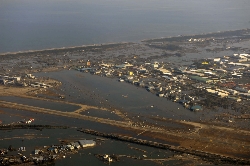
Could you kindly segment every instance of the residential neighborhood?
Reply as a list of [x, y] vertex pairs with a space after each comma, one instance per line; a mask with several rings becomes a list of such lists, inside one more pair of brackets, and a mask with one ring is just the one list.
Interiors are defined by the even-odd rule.
[[178, 102], [187, 108], [191, 109], [195, 105], [199, 105], [199, 110], [204, 106], [200, 104], [202, 97], [194, 93], [196, 91], [200, 91], [214, 97], [227, 99], [233, 102], [238, 102], [250, 100], [250, 85], [249, 81], [250, 67], [250, 54], [236, 54], [219, 58], [201, 59], [188, 66], [172, 67], [166, 63], [160, 63], [156, 61], [142, 63], [135, 58], [132, 60], [127, 60], [120, 64], [101, 62], [103, 63], [93, 62], [87, 68], [83, 67], [76, 68], [76, 70], [106, 77], [116, 78], [120, 82], [125, 82], [144, 88], [160, 97], [164, 97], [175, 102]]

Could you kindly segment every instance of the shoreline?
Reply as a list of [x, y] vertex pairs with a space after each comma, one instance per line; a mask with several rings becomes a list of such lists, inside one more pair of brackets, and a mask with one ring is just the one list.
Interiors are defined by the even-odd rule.
[[[246, 31], [250, 32], [250, 29], [249, 28], [245, 28], [243, 29], [229, 30], [213, 32], [204, 33], [196, 34], [182, 35], [166, 37], [157, 38], [149, 39], [145, 39], [140, 42], [154, 42], [163, 41], [171, 39], [183, 38], [184, 39], [188, 39], [194, 37], [203, 38], [208, 37], [206, 38], [211, 37], [225, 37], [230, 35], [231, 36], [233, 35], [229, 33], [232, 33], [236, 35], [237, 33], [241, 33], [245, 31]], [[171, 41], [173, 40], [169, 40]], [[217, 36], [214, 36], [215, 35]]]
[[88, 45], [76, 46], [64, 47], [52, 48], [37, 50], [28, 50], [24, 51], [8, 52], [0, 53], [0, 56], [11, 55], [25, 54], [36, 53], [50, 52], [59, 51], [71, 50], [78, 49], [86, 49], [97, 48], [97, 49], [104, 46], [115, 46], [117, 45], [130, 44], [134, 42], [119, 42], [117, 43], [111, 43], [95, 44]]
[[244, 29], [230, 30], [213, 32], [197, 34], [183, 35], [173, 36], [157, 38], [147, 39], [143, 39], [139, 41], [141, 42], [121, 42], [111, 43], [93, 44], [87, 45], [75, 46], [52, 48], [43, 49], [35, 50], [18, 51], [12, 52], [6, 52], [0, 53], [0, 56], [9, 55], [27, 54], [34, 53], [41, 53], [45, 52], [64, 51], [69, 50], [67, 51], [78, 49], [86, 49], [97, 48], [97, 49], [104, 46], [113, 46], [126, 44], [141, 43], [159, 42], [168, 41], [168, 40], [173, 41], [177, 39], [186, 39], [194, 37], [211, 37], [214, 35], [219, 35], [216, 37], [224, 37], [228, 35], [230, 34], [228, 33], [236, 33], [234, 34], [240, 33], [245, 31], [249, 31], [250, 33], [250, 29], [248, 28], [246, 28]]

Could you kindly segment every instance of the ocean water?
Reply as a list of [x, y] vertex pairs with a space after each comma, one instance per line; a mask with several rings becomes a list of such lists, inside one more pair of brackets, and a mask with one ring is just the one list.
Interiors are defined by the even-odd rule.
[[144, 39], [191, 34], [195, 34], [238, 29], [250, 28], [250, 0], [211, 0], [207, 1], [195, 0], [153, 0], [70, 0], [42, 0], [0, 0], [0, 53], [9, 52], [51, 48], [115, 42], [131, 41], [135, 43]]

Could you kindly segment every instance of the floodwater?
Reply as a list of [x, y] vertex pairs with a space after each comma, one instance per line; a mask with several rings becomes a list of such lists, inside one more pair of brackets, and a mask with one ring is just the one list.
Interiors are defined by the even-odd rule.
[[[151, 116], [158, 117], [162, 117], [181, 120], [189, 120], [196, 121], [208, 119], [214, 116], [215, 112], [192, 112], [188, 110], [183, 108], [180, 104], [170, 101], [165, 98], [159, 98], [154, 94], [147, 91], [143, 88], [139, 87], [123, 82], [118, 82], [117, 79], [102, 77], [96, 75], [92, 75], [88, 73], [82, 73], [77, 71], [71, 70], [66, 70], [58, 72], [42, 73], [37, 73], [34, 75], [40, 76], [44, 76], [54, 78], [63, 83], [61, 88], [66, 95], [67, 93], [65, 100], [72, 102], [80, 103], [85, 104], [107, 108], [111, 109], [117, 109], [128, 114], [132, 118], [136, 116], [140, 116], [146, 118], [150, 118]], [[80, 77], [77, 75], [79, 74], [83, 75]]]
[[[88, 73], [82, 73], [72, 70], [63, 70], [65, 71], [46, 73], [36, 73], [35, 75], [50, 77], [54, 78], [62, 82], [61, 91], [68, 95], [64, 99], [73, 102], [108, 108], [111, 110], [104, 112], [109, 113], [114, 109], [117, 109], [124, 113], [127, 113], [130, 118], [134, 118], [138, 117], [151, 123], [156, 123], [151, 117], [162, 117], [183, 120], [192, 120], [197, 121], [200, 119], [206, 119], [219, 112], [192, 112], [183, 108], [177, 103], [172, 102], [164, 98], [160, 98], [144, 89], [124, 82], [121, 83], [114, 79], [92, 75]], [[113, 126], [105, 124], [73, 118], [26, 111], [13, 109], [1, 108], [0, 114], [1, 119], [5, 124], [19, 121], [23, 119], [34, 118], [35, 120], [34, 124], [40, 124], [64, 126], [69, 126], [69, 129], [48, 129], [41, 131], [29, 129], [30, 130], [24, 130], [0, 131], [0, 148], [5, 148], [11, 144], [17, 147], [26, 146], [27, 153], [32, 153], [33, 147], [48, 145], [57, 144], [59, 140], [66, 139], [74, 139], [93, 138], [92, 136], [75, 131], [78, 128], [85, 128], [95, 130], [106, 133], [126, 134], [136, 136], [135, 133]], [[105, 154], [122, 154], [140, 156], [144, 155], [141, 151], [131, 150], [130, 146], [136, 147], [147, 150], [147, 156], [152, 157], [166, 158], [174, 154], [167, 150], [161, 150], [143, 146], [135, 145], [130, 145], [127, 143], [112, 140], [108, 140], [93, 148], [81, 151], [77, 154], [68, 156], [66, 159], [56, 161], [55, 165], [62, 166], [71, 163], [87, 163], [87, 165], [102, 165], [104, 164], [92, 155], [96, 153]], [[119, 163], [111, 163], [115, 165], [126, 165], [130, 164], [137, 165], [156, 165], [152, 161], [138, 160], [123, 157]], [[164, 162], [164, 164], [175, 165], [184, 165], [194, 161], [194, 158], [180, 161], [175, 159]], [[88, 110], [90, 115], [107, 118], [108, 115], [100, 110]], [[9, 98], [4, 96], [3, 99], [8, 101], [13, 99], [17, 102], [24, 102], [29, 105], [30, 99], [21, 99], [17, 97]], [[157, 121], [161, 125], [179, 130], [180, 126]], [[137, 138], [146, 139], [153, 141], [159, 141], [158, 139], [150, 138], [141, 135]], [[117, 120], [115, 116], [109, 116]], [[51, 107], [56, 106], [51, 103]], [[40, 106], [39, 103], [34, 106]], [[78, 77], [80, 73], [82, 76]]]
[[56, 110], [66, 112], [72, 112], [80, 108], [79, 106], [72, 105], [68, 104], [53, 102], [48, 101], [44, 100], [39, 100], [23, 98], [19, 97], [9, 96], [0, 96], [0, 100], [22, 104], [37, 107], [43, 108]]
[[30, 118], [34, 118], [35, 120], [33, 124], [44, 125], [65, 126], [77, 128], [82, 128], [96, 130], [102, 132], [108, 133], [115, 132], [120, 133], [131, 134], [131, 132], [127, 131], [121, 131], [120, 128], [113, 126], [105, 124], [101, 124], [96, 122], [88, 121], [80, 119], [74, 119], [67, 117], [53, 115], [40, 113], [33, 112], [20, 110], [13, 109], [1, 108], [1, 113], [0, 111], [1, 119], [1, 120], [3, 124], [7, 124], [20, 121], [21, 120]]
[[[167, 158], [173, 156], [174, 152], [167, 150], [158, 149], [150, 147], [129, 143], [113, 140], [106, 139], [102, 141], [100, 140], [96, 140], [97, 144], [96, 146], [79, 150], [77, 154], [67, 155], [65, 159], [60, 159], [55, 161], [55, 166], [72, 165], [77, 165], [80, 163], [86, 163], [83, 165], [107, 165], [101, 161], [94, 156], [94, 154], [111, 154], [131, 156], [141, 158], [160, 159]], [[21, 153], [27, 156], [31, 154], [34, 154], [34, 150], [40, 147], [48, 146], [53, 145], [59, 145], [61, 141], [76, 141], [84, 139], [90, 139], [95, 140], [97, 137], [79, 132], [74, 129], [43, 129], [42, 131], [29, 129], [22, 129], [20, 130], [12, 130], [4, 131], [0, 130], [1, 137], [0, 142], [1, 148], [7, 148], [11, 145], [13, 148], [17, 149], [21, 147], [25, 147], [26, 151]], [[142, 165], [149, 166], [157, 164], [151, 161], [137, 159], [133, 159], [125, 157], [121, 157], [119, 162], [112, 163], [112, 165], [119, 165], [123, 166], [132, 164], [133, 165]], [[190, 161], [186, 160], [181, 161], [177, 162], [178, 160], [170, 160], [163, 163], [172, 165], [176, 162], [181, 164], [190, 163]], [[14, 155], [19, 152], [10, 152]], [[144, 155], [148, 156], [146, 158], [142, 156]]]
[[[117, 109], [129, 118], [136, 122], [138, 121], [142, 122], [143, 121], [154, 124], [157, 120], [162, 126], [179, 129], [180, 126], [165, 122], [161, 122], [154, 118], [163, 118], [181, 120], [198, 122], [203, 121], [207, 122], [214, 121], [217, 115], [224, 113], [235, 114], [240, 114], [232, 110], [226, 110], [222, 109], [218, 110], [205, 110], [198, 112], [193, 112], [184, 108], [178, 103], [173, 102], [165, 98], [160, 98], [143, 88], [124, 82], [119, 82], [114, 78], [101, 77], [96, 75], [92, 75], [88, 73], [83, 73], [73, 70], [64, 70], [64, 71], [45, 73], [36, 73], [35, 76], [44, 76], [56, 79], [62, 82], [62, 86], [60, 88], [60, 94], [65, 94], [65, 100], [70, 102], [83, 104], [105, 108], [108, 109], [106, 111], [91, 109], [81, 113], [90, 116], [115, 120], [122, 120], [118, 115], [114, 114], [115, 109]], [[10, 97], [6, 96], [0, 98], [2, 100], [16, 102], [34, 106], [62, 111], [75, 111], [79, 107], [68, 104], [54, 103], [49, 101], [45, 101], [32, 99], [25, 99], [17, 97]], [[49, 120], [49, 124], [53, 123], [53, 125], [59, 124], [81, 127], [80, 123], [89, 124], [95, 123], [78, 120], [80, 119], [67, 120], [71, 118], [53, 116], [52, 120], [44, 118], [44, 121], [40, 122], [45, 125]], [[9, 116], [15, 117], [15, 120], [11, 121], [2, 117], [0, 120], [10, 123], [19, 121], [23, 119], [46, 117], [47, 115], [40, 113], [32, 113], [28, 116], [24, 115], [22, 110], [15, 110], [16, 113], [12, 112]], [[246, 122], [244, 121], [240, 121], [234, 124], [239, 127]], [[246, 124], [241, 127], [248, 128]], [[5, 114], [1, 114], [1, 116], [8, 116]]]
[[[240, 113], [233, 110], [218, 109], [220, 110], [212, 110], [206, 109], [202, 111], [197, 112], [193, 112], [185, 108], [178, 103], [173, 102], [165, 98], [160, 98], [143, 88], [124, 82], [120, 82], [115, 78], [110, 78], [93, 75], [86, 73], [82, 73], [78, 71], [72, 70], [64, 70], [64, 71], [45, 73], [37, 73], [34, 75], [40, 76], [44, 76], [54, 78], [62, 82], [61, 90], [60, 94], [64, 93], [67, 94], [65, 100], [72, 102], [80, 103], [90, 105], [107, 108], [109, 112], [116, 109], [124, 113], [131, 119], [135, 121], [146, 121], [154, 124], [156, 120], [152, 120], [152, 117], [172, 119], [190, 121], [198, 122], [202, 121], [207, 122], [216, 121], [215, 119], [220, 115], [224, 113], [228, 113], [233, 115], [237, 115]], [[249, 121], [240, 120], [232, 124], [236, 126], [244, 128], [249, 128]], [[170, 123], [157, 122], [167, 127], [179, 129], [180, 127], [177, 125], [174, 126]], [[102, 113], [94, 111], [92, 116], [106, 117], [102, 111]], [[226, 119], [222, 123], [226, 125], [230, 125]], [[81, 77], [78, 77], [80, 73]], [[113, 118], [117, 117], [112, 116]]]

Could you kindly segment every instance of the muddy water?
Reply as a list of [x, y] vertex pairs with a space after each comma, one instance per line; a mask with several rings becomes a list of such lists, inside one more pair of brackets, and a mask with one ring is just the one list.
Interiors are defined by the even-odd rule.
[[[151, 147], [143, 146], [131, 143], [127, 143], [119, 141], [112, 140], [108, 140], [100, 141], [97, 140], [97, 145], [94, 147], [82, 149], [76, 154], [70, 155], [66, 155], [65, 159], [56, 160], [55, 165], [60, 166], [73, 164], [74, 165], [79, 165], [79, 163], [86, 163], [83, 165], [107, 165], [95, 157], [94, 154], [112, 154], [132, 156], [140, 158], [144, 158], [143, 155], [145, 155], [152, 159], [156, 159], [167, 158], [173, 155], [174, 153], [170, 151], [166, 150], [161, 150]], [[21, 147], [25, 147], [26, 151], [21, 153], [27, 156], [34, 153], [34, 149], [38, 149], [41, 147], [60, 144], [60, 140], [77, 141], [83, 139], [91, 139], [95, 140], [96, 137], [76, 131], [75, 129], [45, 129], [41, 131], [29, 129], [25, 129], [21, 130], [0, 131], [1, 138], [0, 141], [0, 148], [7, 148], [11, 145], [13, 148], [17, 149]], [[127, 165], [131, 164], [136, 165], [154, 165], [153, 161], [148, 161], [138, 160], [122, 157], [119, 162], [112, 164], [115, 165]], [[169, 164], [177, 162], [174, 160], [172, 161], [165, 162]], [[19, 152], [11, 152], [11, 154], [15, 155]], [[188, 161], [181, 161], [184, 163]]]
[[[79, 150], [78, 153], [71, 155], [66, 155], [65, 159], [56, 160], [54, 165], [58, 166], [69, 165], [79, 165], [79, 163], [86, 163], [83, 165], [107, 165], [95, 157], [94, 154], [111, 154], [131, 156], [139, 158], [161, 159], [167, 158], [173, 156], [175, 153], [171, 151], [167, 150], [158, 149], [151, 147], [144, 146], [131, 143], [124, 142], [113, 140], [106, 139], [102, 141], [100, 140], [96, 140], [97, 144], [95, 147], [87, 148]], [[73, 127], [68, 129], [44, 129], [41, 131], [30, 129], [8, 130], [0, 130], [0, 148], [7, 148], [11, 145], [13, 148], [17, 149], [21, 147], [25, 147], [26, 151], [21, 153], [27, 156], [34, 153], [34, 149], [39, 149], [39, 147], [54, 145], [59, 145], [61, 140], [72, 141], [77, 141], [83, 139], [91, 139], [95, 140], [96, 136], [85, 134], [77, 131]], [[112, 163], [112, 165], [126, 166], [125, 165], [143, 165], [148, 166], [157, 164], [151, 161], [134, 159], [123, 157], [121, 157], [119, 162]], [[182, 165], [190, 163], [197, 162], [194, 158], [190, 156], [189, 158], [186, 158], [180, 161], [178, 159], [174, 159], [164, 162], [164, 164], [169, 165], [173, 165], [177, 164]], [[15, 155], [19, 152], [11, 152], [12, 155]], [[146, 158], [142, 156], [144, 155], [148, 156]]]
[[[56, 79], [62, 82], [61, 90], [66, 94], [66, 100], [73, 102], [80, 103], [108, 108], [111, 110], [115, 108], [128, 113], [128, 116], [156, 116], [175, 119], [182, 120], [192, 120], [197, 121], [201, 119], [210, 118], [214, 116], [214, 113], [206, 112], [206, 117], [204, 116], [204, 112], [199, 112], [195, 113], [183, 108], [180, 104], [170, 101], [165, 98], [160, 98], [142, 88], [123, 82], [121, 83], [114, 79], [93, 75], [86, 73], [81, 73], [77, 71], [65, 71], [46, 73], [37, 73], [36, 76], [42, 76], [51, 77]], [[81, 77], [78, 77], [80, 73]]]
[[31, 124], [47, 125], [66, 126], [78, 128], [85, 128], [95, 130], [102, 132], [109, 133], [114, 132], [126, 134], [132, 134], [132, 132], [126, 131], [121, 130], [120, 128], [105, 124], [101, 124], [96, 122], [82, 120], [80, 119], [70, 118], [61, 116], [57, 116], [48, 114], [38, 113], [26, 111], [18, 110], [13, 109], [1, 108], [0, 117], [3, 123], [3, 124], [7, 124], [20, 121], [21, 120], [30, 118], [34, 118], [36, 120]]
[[[144, 136], [137, 136], [138, 133], [132, 132], [133, 131], [124, 130], [115, 126], [110, 125], [106, 124], [101, 124], [101, 123], [84, 120], [72, 118], [58, 116], [47, 114], [30, 112], [28, 111], [18, 110], [12, 109], [2, 108], [0, 114], [3, 124], [7, 124], [16, 123], [24, 119], [34, 118], [36, 120], [31, 124], [44, 125], [65, 126], [67, 126], [74, 129], [79, 128], [90, 129], [105, 133], [111, 133], [124, 134], [139, 138], [140, 139], [146, 139], [151, 141], [160, 142], [168, 144], [174, 144], [171, 142], [163, 141], [158, 139], [146, 137]], [[95, 116], [100, 116], [100, 113]], [[0, 137], [1, 139], [1, 134]]]
[[[64, 93], [67, 101], [73, 102], [96, 106], [104, 107], [111, 111], [117, 109], [124, 113], [133, 120], [139, 119], [141, 121], [151, 121], [151, 117], [169, 118], [179, 120], [193, 121], [198, 122], [202, 121], [209, 122], [215, 121], [217, 115], [225, 113], [235, 114], [235, 111], [231, 110], [205, 110], [198, 112], [193, 112], [183, 108], [180, 104], [170, 101], [165, 98], [160, 98], [142, 88], [123, 82], [118, 82], [116, 78], [110, 78], [93, 75], [72, 70], [65, 70], [60, 72], [40, 73], [35, 74], [39, 76], [44, 76], [54, 78], [62, 82], [60, 94]], [[230, 124], [226, 120], [221, 123], [227, 125], [231, 125], [239, 127], [249, 128], [249, 125], [246, 125], [245, 121], [241, 123], [237, 122]], [[98, 117], [102, 117], [104, 115], [99, 114]], [[166, 127], [170, 124], [164, 124]], [[249, 124], [249, 120], [246, 122]], [[174, 127], [171, 124], [170, 127]]]
[[[111, 113], [115, 108], [126, 114], [131, 120], [147, 121], [153, 124], [157, 121], [151, 119], [152, 117], [176, 119], [177, 120], [208, 121], [214, 120], [217, 114], [230, 112], [230, 110], [204, 110], [200, 112], [192, 112], [183, 108], [180, 104], [170, 101], [165, 98], [160, 98], [142, 88], [123, 82], [119, 82], [115, 79], [107, 78], [71, 70], [65, 70], [65, 71], [46, 73], [38, 73], [35, 75], [50, 77], [57, 79], [62, 82], [62, 86], [60, 88], [60, 94], [64, 93], [66, 97], [65, 100], [72, 102], [107, 108], [109, 111], [91, 110], [87, 112], [83, 112], [84, 115], [90, 114], [91, 116], [103, 118], [109, 118], [115, 120], [121, 120], [121, 118]], [[11, 101], [36, 106], [63, 111], [74, 111], [79, 107], [67, 104], [55, 103], [47, 101], [42, 101], [31, 99], [26, 99], [15, 97], [0, 97], [1, 100]], [[50, 121], [56, 124], [63, 119], [66, 117], [53, 116], [59, 121]], [[158, 122], [167, 127], [174, 127], [171, 123]], [[32, 113], [31, 114], [39, 115], [42, 113]], [[246, 123], [238, 123], [234, 125], [240, 125]], [[45, 121], [49, 121], [48, 119], [44, 119]], [[76, 126], [73, 122], [72, 126]], [[235, 113], [231, 110], [232, 114]], [[20, 119], [24, 119], [21, 116]], [[2, 118], [2, 121], [6, 119]], [[176, 128], [180, 128], [177, 125]], [[46, 116], [42, 114], [41, 116]], [[32, 116], [27, 118], [34, 117]]]
[[38, 107], [49, 109], [51, 109], [61, 111], [71, 112], [76, 110], [80, 108], [79, 106], [78, 106], [67, 104], [53, 102], [42, 100], [29, 99], [25, 98], [10, 96], [0, 96], [0, 100], [9, 101], [7, 102], [12, 102], [20, 104], [28, 105]]
[[[197, 120], [205, 114], [203, 113], [196, 113], [183, 109], [179, 104], [171, 102], [164, 98], [159, 98], [154, 94], [148, 92], [144, 89], [125, 83], [121, 83], [116, 80], [77, 72], [78, 71], [60, 71], [62, 72], [46, 73], [39, 73], [38, 75], [53, 77], [63, 82], [61, 89], [61, 91], [68, 95], [65, 100], [73, 102], [105, 107], [111, 109], [116, 108], [124, 112], [127, 112], [130, 117], [141, 117], [145, 120], [150, 119], [151, 116], [163, 117], [175, 119], [188, 119]], [[36, 146], [44, 144], [49, 145], [56, 144], [59, 139], [82, 138], [88, 138], [87, 136], [76, 133], [75, 129], [67, 130], [48, 130], [38, 131], [28, 130], [0, 131], [0, 145], [5, 147], [12, 144], [18, 147], [27, 146], [27, 153], [31, 151]], [[113, 126], [83, 120], [32, 112], [2, 108], [0, 114], [0, 118], [7, 119], [4, 123], [16, 121], [29, 118], [35, 118], [34, 124], [65, 125], [72, 127], [80, 127], [87, 128], [107, 133], [115, 133], [128, 134], [134, 136], [136, 134], [129, 131], [125, 131]], [[88, 151], [81, 151], [80, 153], [68, 157], [64, 160], [58, 160], [55, 165], [69, 165], [69, 163], [77, 164], [86, 162], [89, 165], [102, 165], [103, 163], [98, 160], [91, 154], [96, 153], [112, 153], [132, 155], [141, 155], [144, 153], [132, 151], [128, 148], [129, 144], [117, 141], [110, 140]], [[141, 165], [155, 165], [150, 161], [143, 161], [124, 158], [121, 162], [113, 164], [116, 165], [126, 165], [130, 164]], [[153, 157], [167, 157], [173, 153], [166, 151], [160, 151], [156, 149], [149, 149], [146, 155]], [[176, 164], [177, 160], [165, 162], [171, 165]], [[38, 138], [36, 139], [26, 138], [30, 136], [30, 135]], [[93, 110], [93, 115], [99, 113], [95, 110]], [[143, 149], [149, 147], [138, 146]], [[77, 74], [81, 74], [82, 77], [77, 76]], [[188, 161], [184, 161], [180, 163], [183, 164]], [[143, 136], [139, 136], [139, 138], [144, 138]], [[192, 161], [193, 159], [188, 160]]]

